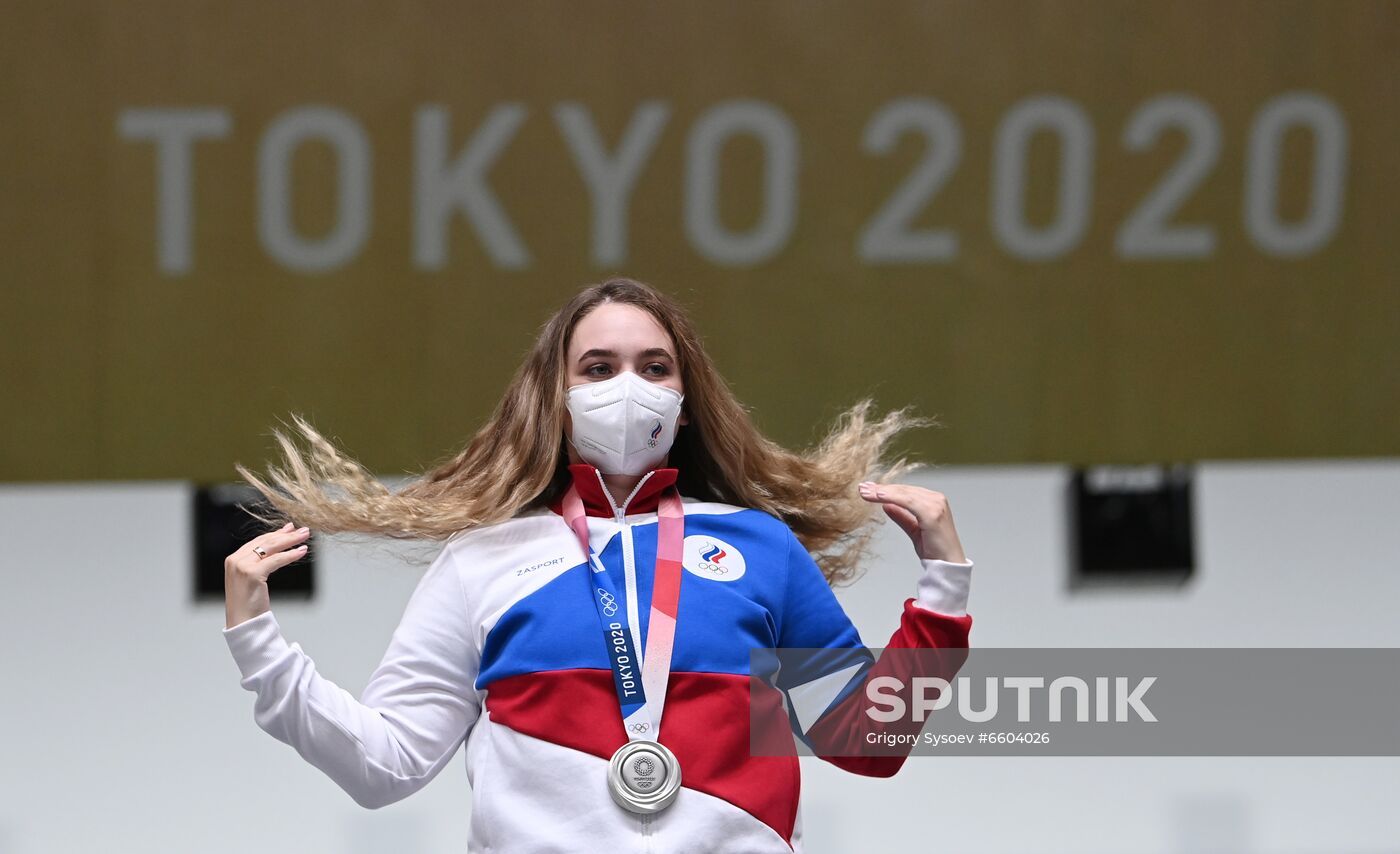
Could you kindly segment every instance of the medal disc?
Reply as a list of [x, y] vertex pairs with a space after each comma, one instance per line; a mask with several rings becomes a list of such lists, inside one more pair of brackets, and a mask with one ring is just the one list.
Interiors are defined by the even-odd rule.
[[681, 778], [679, 762], [669, 749], [655, 741], [638, 740], [628, 742], [615, 752], [609, 763], [608, 783], [611, 796], [623, 808], [639, 814], [654, 813], [670, 805], [679, 793]]

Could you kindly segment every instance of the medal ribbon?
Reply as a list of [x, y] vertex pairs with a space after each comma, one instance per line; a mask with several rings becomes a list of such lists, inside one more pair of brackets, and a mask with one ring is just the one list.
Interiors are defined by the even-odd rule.
[[678, 490], [674, 485], [667, 488], [659, 502], [657, 552], [645, 654], [640, 660], [637, 654], [635, 636], [627, 616], [627, 602], [635, 600], [638, 594], [634, 578], [626, 579], [626, 599], [618, 599], [615, 583], [591, 548], [584, 506], [575, 486], [571, 484], [563, 499], [563, 515], [579, 540], [590, 566], [590, 580], [612, 668], [626, 735], [630, 741], [657, 740], [663, 709], [673, 650], [681, 575], [684, 534], [684, 511]]

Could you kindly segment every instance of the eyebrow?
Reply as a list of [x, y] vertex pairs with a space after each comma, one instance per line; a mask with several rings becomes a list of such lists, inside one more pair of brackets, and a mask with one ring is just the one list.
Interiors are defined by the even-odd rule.
[[[579, 359], [580, 362], [593, 357], [618, 358], [619, 354], [615, 351], [607, 349], [598, 348], [594, 348], [585, 352]], [[674, 361], [674, 359], [668, 351], [663, 348], [649, 348], [642, 351], [639, 355], [643, 357], [654, 356], [660, 356]]]

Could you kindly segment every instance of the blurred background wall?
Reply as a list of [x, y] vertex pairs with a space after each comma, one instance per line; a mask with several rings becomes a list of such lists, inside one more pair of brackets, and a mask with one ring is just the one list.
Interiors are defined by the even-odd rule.
[[[0, 63], [0, 414], [1, 637], [9, 680], [0, 720], [11, 737], [0, 761], [0, 851], [464, 850], [468, 796], [459, 760], [422, 794], [379, 812], [363, 812], [289, 750], [257, 730], [222, 639], [223, 605], [192, 596], [190, 492], [271, 458], [276, 420], [300, 412], [386, 478], [423, 469], [462, 445], [490, 411], [542, 320], [581, 286], [618, 272], [648, 281], [685, 301], [726, 377], [770, 437], [794, 447], [817, 441], [842, 409], [869, 395], [882, 410], [908, 405], [944, 424], [901, 439], [900, 450], [937, 465], [911, 480], [949, 495], [968, 555], [976, 561], [973, 643], [986, 646], [1395, 646], [1400, 497], [1400, 166], [1400, 6], [1390, 2], [561, 4], [58, 2], [8, 4]], [[862, 780], [804, 758], [808, 850], [1363, 852], [1399, 850], [1394, 759], [916, 759], [894, 780]], [[1065, 485], [1074, 466], [1195, 462], [1195, 573], [1185, 585], [1072, 587]], [[341, 686], [362, 688], [418, 576], [414, 566], [334, 538], [324, 545], [313, 600], [274, 603], [285, 628]], [[905, 539], [886, 530], [879, 562], [841, 595], [870, 645], [886, 640], [916, 570]]]

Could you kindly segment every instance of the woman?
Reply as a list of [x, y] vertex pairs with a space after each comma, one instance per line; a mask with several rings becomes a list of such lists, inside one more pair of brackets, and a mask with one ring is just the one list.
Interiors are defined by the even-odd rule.
[[[300, 521], [254, 538], [226, 560], [227, 618], [224, 636], [254, 701], [257, 725], [294, 748], [368, 809], [394, 803], [421, 788], [444, 767], [464, 740], [472, 793], [469, 846], [472, 851], [802, 851], [798, 762], [795, 755], [753, 755], [750, 746], [750, 649], [797, 647], [848, 651], [858, 665], [846, 697], [869, 670], [869, 653], [829, 586], [852, 578], [880, 507], [909, 534], [923, 566], [889, 647], [966, 648], [971, 619], [965, 611], [970, 569], [942, 494], [887, 481], [910, 466], [881, 467], [880, 455], [890, 436], [923, 420], [897, 412], [868, 425], [862, 401], [846, 423], [811, 453], [794, 455], [761, 436], [720, 377], [680, 305], [643, 283], [616, 278], [581, 292], [548, 321], [490, 419], [461, 453], [396, 493], [387, 489], [298, 418], [312, 451], [305, 456], [278, 433], [290, 466], [272, 469], [272, 485], [238, 466], [282, 516]], [[298, 644], [286, 642], [269, 607], [266, 577], [305, 554], [311, 529], [445, 539], [445, 545], [418, 584], [378, 668], [359, 699], [320, 675]], [[774, 683], [789, 710], [773, 707], [802, 739], [832, 720], [830, 674], [780, 673]], [[826, 756], [829, 761], [860, 774], [892, 775], [905, 757]]]

